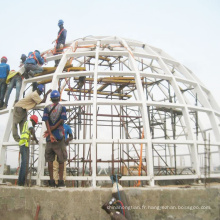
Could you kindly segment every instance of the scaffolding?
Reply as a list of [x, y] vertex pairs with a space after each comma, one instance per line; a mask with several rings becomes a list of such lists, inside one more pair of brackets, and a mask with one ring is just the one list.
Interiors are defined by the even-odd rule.
[[[107, 182], [111, 183], [110, 174], [123, 174], [121, 181], [130, 186], [135, 186], [139, 180], [142, 185], [154, 186], [155, 181], [194, 179], [207, 178], [207, 175], [202, 173], [198, 150], [199, 146], [206, 146], [206, 141], [203, 133], [208, 130], [211, 135], [209, 143], [209, 159], [204, 160], [211, 163], [210, 154], [216, 154], [219, 158], [220, 148], [220, 135], [218, 122], [220, 118], [220, 109], [211, 94], [190, 70], [161, 50], [141, 42], [117, 37], [95, 37], [91, 36], [69, 42], [62, 54], [54, 56], [51, 48], [43, 53], [51, 67], [44, 67], [44, 72], [32, 78], [23, 80], [20, 98], [30, 91], [32, 82], [45, 83], [46, 90], [53, 89], [59, 90], [61, 94], [61, 104], [66, 106], [68, 122], [72, 129], [74, 138], [68, 146], [67, 180], [72, 182], [74, 186], [91, 186], [95, 187], [100, 183]], [[44, 155], [46, 142], [43, 136], [45, 129], [45, 124], [40, 122], [36, 130], [40, 145], [34, 145], [31, 167], [31, 178], [38, 185], [42, 185], [43, 181], [49, 179], [46, 170]], [[10, 134], [12, 119], [13, 107], [1, 111], [0, 115], [8, 115], [4, 136], [0, 144], [0, 180], [7, 179], [17, 179], [17, 175], [3, 175], [3, 169], [6, 159], [5, 155], [10, 152], [10, 147], [17, 147], [17, 143], [13, 141]], [[43, 108], [50, 103], [49, 98], [46, 103], [38, 105], [27, 114], [36, 114], [42, 119]], [[52, 67], [53, 60], [61, 59], [58, 68]], [[209, 178], [220, 177], [220, 173], [208, 173]], [[138, 172], [140, 166], [141, 172]]]

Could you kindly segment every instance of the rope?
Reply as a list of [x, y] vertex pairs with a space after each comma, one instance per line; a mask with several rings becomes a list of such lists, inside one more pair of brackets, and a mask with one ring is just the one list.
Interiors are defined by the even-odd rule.
[[[116, 173], [116, 181], [117, 189], [118, 193], [119, 201], [123, 204], [121, 201], [121, 198], [118, 186], [118, 175]], [[125, 209], [121, 210], [121, 213], [125, 211], [123, 210]]]
[[[140, 159], [138, 171], [138, 176], [142, 175], [141, 174], [142, 162], [142, 155], [143, 147], [143, 143], [141, 143], [140, 155]], [[136, 185], [136, 187], [140, 186], [141, 185], [141, 181], [139, 179], [138, 182]], [[144, 137], [144, 130], [142, 131], [142, 135], [141, 139], [145, 138]]]

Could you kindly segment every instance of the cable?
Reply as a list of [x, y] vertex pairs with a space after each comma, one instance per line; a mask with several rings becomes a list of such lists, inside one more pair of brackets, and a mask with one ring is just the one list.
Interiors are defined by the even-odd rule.
[[118, 203], [116, 202], [120, 203], [120, 204], [122, 208], [123, 214], [125, 217], [125, 212], [124, 203], [123, 205], [122, 201], [118, 200], [115, 202]]

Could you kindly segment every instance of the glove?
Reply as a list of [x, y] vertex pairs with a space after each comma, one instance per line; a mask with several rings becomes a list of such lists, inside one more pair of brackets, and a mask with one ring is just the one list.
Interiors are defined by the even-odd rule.
[[61, 43], [59, 48], [62, 49], [64, 45], [62, 44]]

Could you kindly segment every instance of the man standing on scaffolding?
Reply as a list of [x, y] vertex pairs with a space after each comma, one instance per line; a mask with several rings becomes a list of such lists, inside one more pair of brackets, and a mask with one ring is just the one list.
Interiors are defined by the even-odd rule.
[[[55, 51], [54, 55], [61, 54], [63, 51], [64, 46], [65, 48], [65, 43], [66, 39], [67, 31], [63, 26], [64, 22], [63, 20], [59, 20], [58, 23], [58, 25], [60, 29], [58, 33], [57, 39], [55, 40], [56, 44]], [[60, 61], [60, 59], [56, 60], [55, 61], [55, 67], [57, 67]]]

